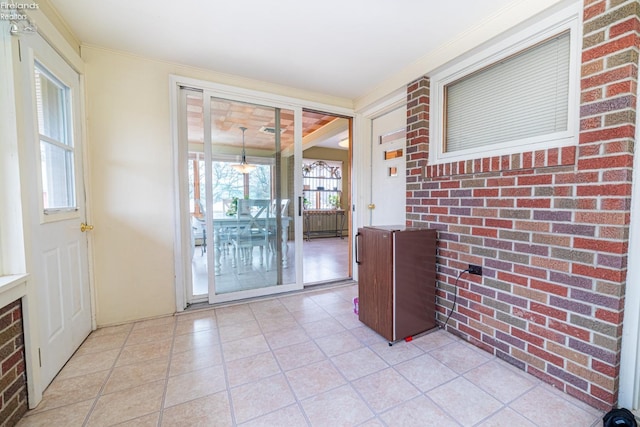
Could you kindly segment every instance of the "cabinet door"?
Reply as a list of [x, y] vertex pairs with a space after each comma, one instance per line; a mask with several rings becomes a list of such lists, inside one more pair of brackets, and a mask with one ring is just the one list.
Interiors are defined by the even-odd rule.
[[359, 230], [358, 243], [358, 270], [359, 276], [358, 280], [359, 298], [359, 320], [374, 330], [390, 341], [393, 339], [392, 284], [392, 232], [367, 228], [363, 228]]
[[421, 230], [419, 231], [408, 231], [395, 233], [395, 340], [403, 339], [431, 329], [436, 326], [435, 307], [436, 272], [436, 230]]

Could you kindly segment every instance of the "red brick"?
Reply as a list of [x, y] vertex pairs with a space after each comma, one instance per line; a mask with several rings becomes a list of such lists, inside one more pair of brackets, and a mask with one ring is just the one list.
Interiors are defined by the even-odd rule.
[[445, 215], [449, 213], [449, 208], [447, 207], [436, 206], [433, 206], [429, 207], [429, 213], [434, 214], [445, 214]]
[[542, 325], [546, 325], [546, 317], [542, 315], [521, 309], [520, 307], [515, 307], [515, 305], [512, 309], [512, 314], [517, 317]]
[[631, 81], [622, 81], [624, 82], [619, 82], [606, 86], [606, 97], [613, 97], [622, 93], [632, 93], [633, 87], [634, 86]]
[[430, 194], [430, 197], [433, 198], [445, 198], [449, 197], [449, 191], [445, 190], [432, 190]]
[[628, 213], [595, 212], [585, 211], [576, 211], [575, 214], [575, 222], [580, 223], [588, 223], [602, 225], [627, 225], [629, 222]]
[[517, 203], [517, 207], [528, 208], [550, 208], [551, 204], [551, 199], [518, 199]]
[[499, 177], [497, 178], [487, 178], [486, 183], [487, 187], [503, 187], [514, 186], [515, 184], [515, 178], [513, 177]]
[[533, 185], [547, 185], [552, 183], [553, 179], [553, 175], [549, 174], [540, 174], [542, 175], [524, 176], [520, 176], [517, 181], [518, 185], [522, 186]]
[[633, 154], [633, 146], [632, 142], [628, 140], [618, 141], [609, 142], [604, 144], [604, 155], [621, 153], [624, 154], [629, 154], [629, 155]]
[[574, 264], [572, 267], [572, 274], [580, 275], [594, 278], [601, 279], [613, 282], [621, 282], [624, 278], [625, 272], [618, 270], [607, 269], [599, 267], [595, 267], [587, 266], [579, 264]]
[[461, 217], [460, 220], [460, 224], [482, 226], [483, 224], [483, 219], [478, 217]]
[[576, 147], [574, 146], [566, 146], [568, 147], [563, 147], [561, 150], [561, 164], [564, 165], [571, 165], [575, 164], [576, 156]]
[[544, 340], [538, 336], [531, 334], [514, 327], [511, 331], [511, 334], [515, 337], [519, 338], [527, 342], [536, 346], [540, 347], [544, 346]]
[[583, 78], [581, 81], [581, 87], [583, 90], [627, 79], [633, 79], [635, 76], [635, 68], [632, 64], [612, 70], [604, 72], [590, 77]]
[[[470, 305], [470, 308], [487, 316], [495, 316], [495, 310], [487, 306], [483, 305], [479, 303], [473, 303], [473, 301]], [[481, 298], [479, 295], [478, 298], [479, 296], [481, 300]], [[480, 302], [482, 301], [477, 301]]]
[[622, 241], [610, 241], [598, 239], [593, 239], [578, 237], [574, 237], [574, 247], [578, 249], [587, 249], [602, 252], [606, 252], [618, 254], [625, 254], [628, 248], [627, 243]]
[[633, 138], [635, 130], [633, 125], [618, 126], [620, 127], [601, 129], [603, 130], [589, 131], [584, 131], [580, 133], [579, 140], [580, 143], [596, 142], [601, 141], [624, 138]]
[[591, 90], [585, 91], [581, 94], [581, 102], [583, 103], [587, 103], [597, 101], [602, 99], [603, 97], [603, 92], [602, 88], [599, 87]]
[[600, 156], [601, 154], [601, 144], [597, 143], [599, 144], [589, 144], [581, 145], [579, 148], [579, 156], [582, 157], [587, 157]]
[[608, 181], [623, 182], [630, 182], [632, 175], [630, 170], [626, 169], [620, 169], [616, 170], [607, 170], [603, 171], [602, 176], [602, 180], [606, 182]]
[[498, 271], [497, 278], [502, 281], [512, 284], [516, 284], [522, 286], [528, 286], [528, 278], [521, 276], [502, 271]]
[[457, 224], [458, 222], [458, 218], [457, 216], [439, 215], [438, 218], [439, 222], [446, 223]]
[[591, 361], [591, 367], [594, 371], [599, 372], [606, 375], [610, 377], [615, 377], [618, 373], [616, 367], [610, 365], [600, 361], [598, 359], [592, 358]]
[[570, 336], [584, 341], [589, 342], [590, 338], [590, 332], [584, 329], [575, 327], [562, 322], [558, 322], [552, 319], [549, 319], [548, 326], [552, 329], [559, 331]]
[[[472, 302], [480, 303], [482, 299], [482, 296], [476, 293], [467, 290], [463, 288], [459, 288], [459, 295], [463, 298], [470, 300], [472, 305], [475, 307], [476, 306], [480, 306], [480, 304], [475, 304]], [[480, 312], [482, 312], [482, 311], [475, 308], [473, 309]], [[488, 314], [490, 313], [486, 313], [484, 314]]]
[[614, 394], [599, 387], [594, 384], [591, 384], [591, 394], [595, 397], [604, 401], [611, 405], [615, 403], [616, 399]]
[[497, 233], [498, 233], [496, 229], [477, 227], [473, 227], [472, 230], [472, 235], [476, 236], [491, 237], [497, 237]]
[[532, 189], [529, 187], [511, 187], [507, 188], [501, 188], [500, 193], [501, 197], [530, 197], [532, 193]]
[[458, 305], [458, 312], [464, 316], [470, 318], [480, 321], [481, 317], [481, 314], [474, 311], [470, 310], [465, 307], [461, 305]]
[[618, 36], [628, 32], [635, 32], [640, 33], [640, 22], [636, 16], [631, 16], [628, 20], [612, 25], [609, 29], [609, 38], [612, 39], [618, 37]]
[[529, 331], [533, 334], [557, 343], [564, 344], [566, 338], [561, 334], [550, 330], [545, 327], [543, 327], [533, 324], [529, 324]]
[[546, 351], [533, 345], [528, 345], [527, 348], [528, 352], [542, 359], [555, 365], [560, 367], [564, 367], [564, 359]]
[[472, 211], [472, 215], [478, 217], [498, 217], [498, 210], [496, 209], [476, 208], [475, 207]]
[[594, 196], [619, 196], [630, 195], [631, 189], [631, 184], [624, 184], [616, 183], [618, 184], [588, 185], [582, 185], [577, 187], [577, 197]]
[[552, 283], [531, 278], [530, 283], [530, 288], [540, 290], [544, 292], [553, 294], [561, 296], [568, 296], [568, 288], [565, 286]]
[[481, 340], [481, 332], [478, 331], [469, 327], [468, 326], [461, 323], [458, 323], [458, 329], [474, 337], [479, 340]]
[[473, 189], [473, 197], [483, 198], [486, 197], [498, 197], [499, 195], [499, 190], [494, 188], [481, 188], [477, 189]]
[[456, 180], [451, 180], [453, 181], [444, 181], [440, 183], [440, 188], [447, 189], [455, 189], [460, 188], [460, 181]]
[[622, 324], [623, 316], [622, 312], [614, 312], [599, 308], [596, 309], [595, 318], [617, 325]]
[[559, 149], [557, 148], [552, 148], [547, 151], [547, 154], [548, 166], [554, 166], [559, 164]]
[[548, 222], [536, 221], [519, 221], [515, 223], [515, 228], [519, 230], [533, 231], [544, 232], [548, 232], [550, 229], [550, 225]]
[[580, 130], [585, 130], [598, 128], [602, 126], [602, 117], [598, 116], [594, 117], [590, 117], [585, 119], [580, 120]]
[[491, 198], [492, 199], [487, 199], [486, 202], [487, 207], [514, 207], [515, 203], [514, 199], [505, 198], [501, 198], [497, 199]]
[[567, 312], [541, 304], [534, 302], [530, 302], [530, 309], [535, 312], [554, 318], [561, 320], [567, 320]]
[[567, 383], [566, 388], [566, 392], [570, 395], [588, 404], [588, 405], [598, 409], [604, 412], [608, 412], [612, 408], [612, 404], [604, 402], [588, 394], [584, 391], [577, 388]]
[[520, 274], [526, 276], [533, 278], [534, 277], [543, 279], [547, 279], [547, 269], [535, 268], [518, 264], [514, 266], [514, 273]]
[[592, 18], [605, 12], [606, 8], [606, 1], [601, 1], [584, 8], [583, 13], [583, 19], [585, 22]]
[[625, 198], [616, 198], [612, 199], [603, 199], [601, 202], [601, 210], [624, 210], [628, 208], [628, 203], [629, 199]]
[[573, 187], [571, 186], [557, 186], [553, 187], [553, 195], [557, 197], [562, 196], [573, 196]]
[[1, 374], [3, 375], [8, 371], [13, 368], [22, 360], [23, 356], [23, 355], [21, 351], [17, 351], [9, 357], [5, 359], [2, 363], [1, 368]]
[[508, 229], [512, 229], [513, 227], [513, 220], [509, 220], [497, 219], [488, 218], [484, 220], [484, 225], [488, 227], [492, 227]]
[[587, 62], [597, 58], [604, 57], [613, 53], [619, 52], [627, 48], [637, 47], [638, 43], [638, 38], [636, 34], [630, 34], [608, 42], [596, 46], [596, 47], [583, 51], [582, 56], [582, 63]]

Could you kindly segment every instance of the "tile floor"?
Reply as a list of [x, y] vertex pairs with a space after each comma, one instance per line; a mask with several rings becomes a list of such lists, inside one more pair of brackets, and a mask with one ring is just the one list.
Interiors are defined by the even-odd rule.
[[22, 419], [19, 426], [297, 426], [545, 426], [601, 426], [602, 413], [562, 393], [442, 330], [390, 347], [386, 341], [357, 320], [351, 299], [358, 293], [355, 284], [336, 287], [101, 329], [93, 332], [45, 392], [42, 403]]

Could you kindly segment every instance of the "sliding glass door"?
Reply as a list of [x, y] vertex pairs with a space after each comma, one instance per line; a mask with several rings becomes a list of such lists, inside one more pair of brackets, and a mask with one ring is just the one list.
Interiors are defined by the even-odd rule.
[[232, 99], [204, 91], [188, 91], [186, 97], [189, 150], [188, 158], [190, 219], [192, 231], [192, 279], [191, 300], [207, 300], [212, 303], [288, 291], [302, 288], [301, 274], [297, 274], [297, 257], [296, 244], [301, 247], [301, 219], [295, 195], [300, 193], [301, 184], [299, 175], [293, 172], [301, 168], [301, 109], [281, 105], [260, 105], [244, 99]]

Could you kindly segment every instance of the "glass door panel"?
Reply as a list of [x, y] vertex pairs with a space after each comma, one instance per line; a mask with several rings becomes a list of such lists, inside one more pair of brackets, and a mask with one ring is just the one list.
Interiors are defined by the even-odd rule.
[[191, 247], [191, 285], [189, 289], [187, 298], [190, 303], [207, 300], [208, 290], [208, 268], [206, 222], [206, 183], [204, 143], [203, 92], [186, 89], [183, 89], [186, 100], [186, 112], [188, 151], [187, 160], [189, 207], [189, 216]]
[[206, 175], [211, 178], [205, 180], [205, 199], [210, 202], [205, 205], [207, 230], [209, 267], [209, 302], [217, 302], [262, 295], [302, 288], [297, 283], [294, 243], [296, 236], [293, 212], [294, 186], [294, 110], [255, 104], [211, 96], [205, 98], [204, 140], [211, 142], [204, 147]]

